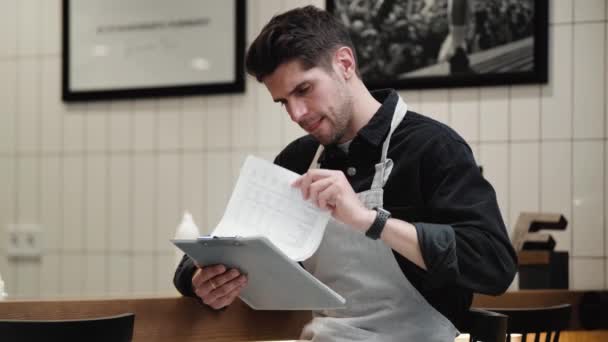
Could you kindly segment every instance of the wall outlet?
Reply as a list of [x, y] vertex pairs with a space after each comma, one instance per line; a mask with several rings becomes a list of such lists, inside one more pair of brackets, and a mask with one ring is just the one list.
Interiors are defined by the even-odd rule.
[[7, 228], [7, 256], [10, 258], [40, 258], [42, 253], [42, 230], [40, 225], [36, 224], [9, 224]]

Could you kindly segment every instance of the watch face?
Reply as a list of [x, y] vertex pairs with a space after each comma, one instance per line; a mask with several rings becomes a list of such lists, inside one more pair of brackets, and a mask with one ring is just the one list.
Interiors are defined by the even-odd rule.
[[390, 218], [391, 217], [391, 213], [385, 209], [381, 207], [377, 207], [373, 209], [375, 210], [380, 214], [387, 216]]
[[378, 212], [379, 211], [385, 214], [385, 215], [389, 215], [390, 217], [390, 212], [389, 212], [383, 208], [378, 208]]

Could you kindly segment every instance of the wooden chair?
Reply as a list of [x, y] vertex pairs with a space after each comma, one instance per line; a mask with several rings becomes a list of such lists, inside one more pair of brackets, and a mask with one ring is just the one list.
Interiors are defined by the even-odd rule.
[[65, 320], [0, 320], [0, 341], [7, 341], [31, 342], [38, 341], [63, 341], [67, 342], [74, 341], [91, 341], [100, 342], [105, 341], [128, 342], [132, 341], [134, 321], [134, 314], [128, 313], [120, 315], [98, 318], [77, 319]]
[[[507, 330], [508, 334], [515, 333], [522, 333], [522, 342], [526, 342], [526, 335], [535, 334], [534, 342], [539, 342], [541, 333], [545, 334], [545, 342], [558, 342], [560, 337], [560, 332], [568, 328], [570, 321], [572, 308], [570, 304], [564, 304], [549, 307], [529, 308], [510, 308], [488, 309], [505, 315], [509, 317]], [[510, 335], [507, 341], [510, 342]]]
[[502, 314], [484, 309], [475, 308], [471, 308], [468, 313], [467, 317], [463, 321], [463, 326], [459, 327], [461, 331], [469, 333], [470, 337], [470, 342], [475, 342], [479, 341], [488, 342], [505, 342], [507, 330], [507, 325], [508, 317]]

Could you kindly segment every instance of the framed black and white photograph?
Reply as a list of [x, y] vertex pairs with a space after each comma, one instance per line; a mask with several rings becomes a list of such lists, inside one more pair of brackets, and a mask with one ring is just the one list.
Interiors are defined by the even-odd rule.
[[244, 92], [245, 0], [202, 1], [198, 0], [63, 0], [62, 85], [62, 96], [64, 101], [79, 101], [109, 99]]
[[426, 88], [495, 85], [531, 83], [546, 83], [548, 79], [548, 0], [326, 0], [326, 6], [348, 29], [356, 49], [360, 73], [367, 86], [373, 88], [419, 89]]

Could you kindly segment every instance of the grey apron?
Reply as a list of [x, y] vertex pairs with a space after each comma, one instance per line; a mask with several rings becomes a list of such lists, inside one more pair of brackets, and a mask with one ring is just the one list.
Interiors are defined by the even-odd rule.
[[[317, 278], [347, 299], [347, 308], [337, 310], [326, 310], [313, 312], [313, 320], [302, 330], [301, 339], [320, 341], [448, 341], [453, 342], [458, 332], [451, 322], [431, 306], [413, 286], [402, 272], [391, 249], [380, 240], [371, 240], [361, 233], [332, 218], [328, 224], [320, 247], [312, 257], [304, 262], [304, 266]], [[375, 167], [375, 173], [371, 189], [357, 194], [367, 209], [383, 205], [383, 187], [391, 172], [393, 163], [387, 156], [390, 139], [395, 129], [404, 118], [408, 107], [400, 97], [391, 122], [389, 134], [383, 144], [381, 160]], [[318, 159], [323, 146], [319, 146], [310, 168], [318, 167]]]

